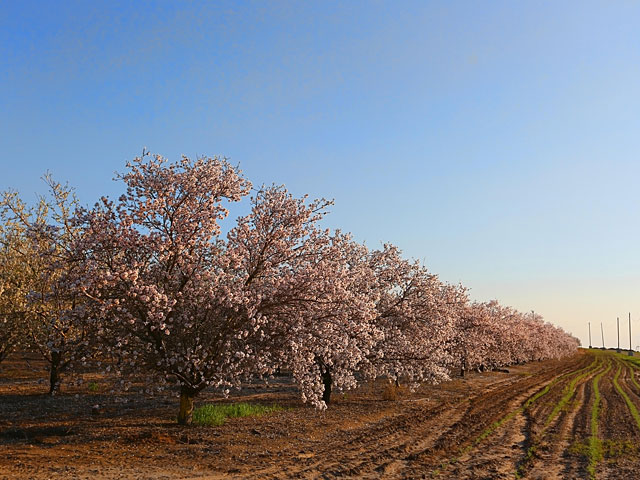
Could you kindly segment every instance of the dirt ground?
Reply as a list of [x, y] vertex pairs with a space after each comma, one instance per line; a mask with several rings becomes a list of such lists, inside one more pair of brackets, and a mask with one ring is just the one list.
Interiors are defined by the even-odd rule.
[[265, 416], [231, 419], [219, 427], [179, 427], [175, 422], [178, 401], [175, 396], [148, 397], [137, 393], [110, 395], [107, 378], [87, 373], [83, 386], [63, 386], [63, 394], [49, 398], [40, 365], [25, 354], [16, 354], [0, 366], [0, 478], [164, 479], [395, 478], [487, 479], [526, 478], [535, 479], [640, 478], [640, 370], [612, 352], [584, 350], [568, 359], [517, 366], [506, 372], [475, 373], [435, 386], [426, 386], [413, 393], [390, 391], [384, 382], [366, 385], [355, 391], [334, 395], [334, 403], [323, 413], [301, 403], [288, 377], [279, 378], [269, 386], [254, 382], [227, 399], [204, 391], [196, 403], [248, 401], [270, 405], [276, 403], [288, 408]]

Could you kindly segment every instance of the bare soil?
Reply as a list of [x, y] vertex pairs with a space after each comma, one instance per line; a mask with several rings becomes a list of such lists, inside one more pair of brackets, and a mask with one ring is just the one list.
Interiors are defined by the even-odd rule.
[[[175, 421], [179, 399], [173, 394], [148, 397], [135, 389], [127, 393], [111, 393], [111, 380], [99, 374], [85, 373], [82, 386], [63, 385], [62, 394], [49, 397], [42, 363], [28, 353], [15, 354], [0, 366], [0, 478], [165, 479], [390, 478], [493, 479], [522, 478], [541, 479], [590, 478], [590, 464], [595, 478], [640, 478], [640, 427], [612, 380], [620, 367], [618, 384], [639, 411], [640, 393], [631, 376], [640, 382], [640, 372], [611, 352], [583, 351], [565, 360], [533, 363], [510, 368], [508, 372], [475, 373], [435, 386], [425, 386], [410, 394], [405, 388], [392, 392], [383, 380], [344, 394], [335, 394], [330, 408], [323, 413], [301, 403], [289, 377], [278, 377], [268, 385], [255, 381], [225, 399], [212, 392], [202, 392], [196, 404], [243, 401], [284, 406], [285, 410], [260, 417], [231, 419], [219, 427], [192, 426], [180, 428]], [[600, 400], [597, 437], [602, 455], [596, 458], [589, 452], [595, 377], [611, 365], [599, 382]]]

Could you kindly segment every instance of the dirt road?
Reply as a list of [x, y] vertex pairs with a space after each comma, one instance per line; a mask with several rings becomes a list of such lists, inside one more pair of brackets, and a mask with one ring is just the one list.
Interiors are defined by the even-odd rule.
[[[176, 398], [122, 397], [117, 404], [113, 396], [80, 389], [49, 399], [28, 375], [23, 376], [14, 368], [0, 375], [0, 478], [341, 478], [541, 479], [640, 478], [640, 365], [610, 351], [584, 351], [561, 361], [542, 362], [510, 368], [509, 373], [493, 372], [473, 375], [391, 399], [381, 391], [383, 384], [370, 385], [337, 397], [327, 412], [318, 412], [299, 403], [291, 386], [284, 381], [275, 386], [249, 385], [239, 395], [244, 400], [285, 405], [292, 408], [265, 417], [234, 419], [219, 427], [178, 427], [174, 422]], [[92, 416], [91, 405], [100, 404], [100, 413]], [[211, 395], [199, 402], [221, 400]]]

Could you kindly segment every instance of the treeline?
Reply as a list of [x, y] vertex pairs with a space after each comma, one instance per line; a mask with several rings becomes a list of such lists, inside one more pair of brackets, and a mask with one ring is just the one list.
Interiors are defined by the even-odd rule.
[[3, 194], [0, 212], [0, 361], [19, 346], [37, 349], [50, 364], [50, 393], [58, 391], [62, 374], [81, 364], [110, 358], [103, 365], [121, 375], [126, 389], [127, 373], [145, 374], [150, 392], [178, 383], [181, 398], [178, 422], [190, 423], [195, 395], [208, 386], [227, 392], [249, 376], [270, 374], [281, 368], [292, 372], [303, 399], [322, 409], [329, 405], [332, 390], [354, 388], [362, 379], [382, 377], [413, 384], [446, 380], [451, 371], [496, 368], [529, 361], [556, 358], [575, 352], [579, 340], [535, 315], [522, 313], [494, 302], [471, 302], [464, 287], [444, 283], [417, 262], [405, 259], [393, 244], [372, 251], [341, 231], [328, 231], [319, 224], [332, 202], [293, 197], [284, 187], [262, 187], [250, 196], [251, 212], [237, 219], [227, 235], [221, 235], [220, 222], [227, 217], [226, 203], [239, 201], [251, 194], [252, 184], [222, 158], [183, 159], [173, 163], [145, 152], [118, 177], [125, 189], [117, 201], [105, 197], [91, 209], [80, 205], [69, 188], [45, 177], [50, 192], [35, 205], [26, 205], [14, 191]]

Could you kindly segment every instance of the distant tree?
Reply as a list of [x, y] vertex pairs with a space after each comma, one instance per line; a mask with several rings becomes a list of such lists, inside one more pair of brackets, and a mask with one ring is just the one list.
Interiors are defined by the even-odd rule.
[[1, 219], [0, 226], [0, 362], [6, 359], [12, 351], [28, 343], [27, 314], [27, 299], [29, 280], [29, 271], [26, 264], [22, 260], [22, 253], [27, 251], [26, 239], [24, 229], [21, 224], [13, 222], [6, 214], [5, 210], [0, 210]]
[[452, 349], [457, 359], [457, 363], [463, 375], [468, 369], [494, 369], [514, 364], [561, 357], [575, 352], [579, 342], [561, 329], [544, 322], [541, 316], [524, 314], [510, 307], [500, 305], [496, 300], [486, 302], [467, 303], [461, 307], [456, 326], [457, 336]]
[[14, 322], [20, 322], [20, 332], [28, 335], [24, 342], [37, 349], [49, 364], [49, 393], [54, 394], [59, 391], [62, 374], [68, 371], [73, 363], [84, 361], [93, 345], [91, 331], [94, 325], [86, 310], [83, 296], [77, 286], [77, 273], [83, 259], [73, 256], [73, 244], [80, 239], [83, 231], [72, 221], [78, 206], [72, 189], [54, 181], [50, 175], [45, 175], [44, 179], [49, 190], [49, 195], [41, 197], [35, 206], [29, 206], [21, 200], [16, 192], [5, 192], [0, 203], [0, 215], [3, 221], [3, 261], [9, 262], [10, 267], [3, 275], [3, 284], [8, 296], [2, 298], [6, 310], [5, 319], [12, 317]]

